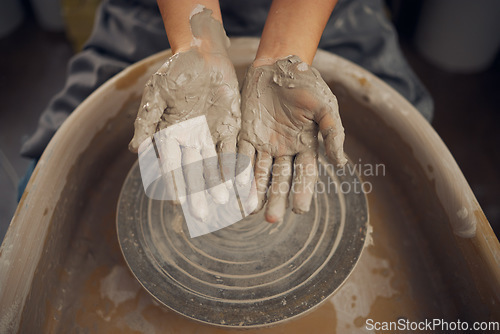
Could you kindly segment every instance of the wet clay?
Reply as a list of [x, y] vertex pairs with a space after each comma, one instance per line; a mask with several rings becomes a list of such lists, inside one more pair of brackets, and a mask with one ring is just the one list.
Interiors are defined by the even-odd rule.
[[[165, 138], [155, 137], [156, 150], [166, 179], [170, 170], [221, 154], [236, 151], [236, 137], [240, 127], [240, 97], [238, 83], [233, 65], [226, 54], [229, 42], [221, 23], [212, 17], [212, 11], [199, 5], [193, 11], [190, 18], [190, 24], [193, 37], [191, 50], [172, 55], [150, 79], [146, 84], [135, 125], [135, 134], [129, 146], [133, 152], [153, 151], [152, 136], [164, 129], [176, 127], [176, 133]], [[190, 172], [184, 170], [184, 176], [177, 179], [177, 189], [185, 187], [192, 194], [187, 201], [194, 218], [201, 222], [206, 221], [209, 214], [208, 193], [218, 203], [226, 203], [229, 196], [225, 186], [215, 186], [221, 178], [221, 174], [216, 165], [211, 168], [197, 169]], [[191, 126], [190, 121], [202, 117], [208, 125], [212, 140], [200, 137], [201, 129]], [[210, 189], [206, 194], [189, 190], [203, 188]], [[180, 202], [186, 202], [179, 196]]]
[[187, 51], [178, 53], [170, 57], [149, 80], [145, 87], [137, 118], [135, 122], [135, 133], [129, 147], [132, 151], [137, 152], [142, 142], [159, 130], [195, 117], [205, 115], [215, 143], [219, 146], [221, 151], [235, 151], [235, 142], [237, 133], [240, 127], [240, 97], [237, 79], [233, 66], [227, 55], [227, 50], [229, 42], [221, 23], [213, 18], [211, 10], [197, 7], [190, 19], [190, 23], [193, 36], [192, 48]]
[[249, 68], [242, 90], [242, 128], [239, 136], [239, 140], [247, 141], [253, 145], [257, 151], [268, 153], [271, 157], [290, 156], [306, 152], [317, 151], [318, 145], [318, 129], [322, 132], [329, 150], [328, 156], [335, 163], [341, 165], [345, 164], [346, 160], [343, 153], [344, 130], [342, 126], [338, 112], [337, 99], [323, 80], [318, 71], [303, 62], [296, 56], [291, 56], [278, 60], [273, 64]]
[[[317, 177], [316, 166], [316, 155], [319, 144], [318, 134], [321, 130], [329, 160], [337, 166], [343, 166], [346, 162], [343, 149], [344, 133], [338, 110], [337, 100], [318, 72], [296, 56], [289, 56], [272, 64], [249, 68], [242, 89], [242, 126], [239, 136], [239, 146], [250, 144], [257, 153], [255, 165], [255, 173], [257, 192], [259, 202], [256, 212], [262, 208], [266, 199], [268, 184], [271, 178], [271, 190], [265, 218], [272, 223], [282, 219], [287, 205], [288, 190], [273, 191], [273, 189], [304, 189], [294, 194], [293, 209], [295, 213], [303, 213], [309, 210], [312, 192], [307, 190], [307, 184], [314, 184]], [[295, 155], [295, 176], [292, 187], [292, 168]], [[312, 170], [312, 174], [307, 176], [302, 171]], [[275, 158], [272, 179], [270, 173]]]

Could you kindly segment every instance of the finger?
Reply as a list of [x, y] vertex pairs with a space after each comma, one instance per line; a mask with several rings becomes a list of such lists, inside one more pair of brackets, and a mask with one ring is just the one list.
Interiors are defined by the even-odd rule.
[[139, 148], [138, 159], [142, 183], [147, 197], [157, 200], [172, 199], [176, 198], [165, 193], [165, 189], [166, 179], [163, 178], [164, 172], [163, 174], [160, 156], [152, 139], [152, 138], [143, 142]]
[[219, 204], [224, 204], [228, 202], [229, 196], [228, 190], [222, 181], [221, 174], [219, 167], [219, 160], [215, 150], [215, 147], [210, 139], [210, 143], [206, 144], [202, 149], [203, 163], [203, 174], [205, 178], [205, 182], [209, 193], [212, 197], [214, 201]]
[[253, 170], [254, 166], [255, 149], [250, 143], [244, 140], [240, 140], [238, 143], [238, 152], [235, 171], [236, 174], [235, 179], [235, 183], [239, 198], [243, 207], [245, 216], [247, 216], [253, 212], [257, 208], [258, 200]]
[[257, 206], [253, 213], [256, 213], [262, 209], [266, 200], [268, 187], [270, 178], [270, 174], [273, 160], [271, 154], [264, 152], [258, 152], [256, 158], [254, 170], [254, 174], [257, 196]]
[[129, 149], [134, 152], [137, 152], [141, 143], [156, 132], [158, 123], [167, 105], [165, 101], [158, 96], [156, 89], [162, 89], [161, 77], [155, 73], [147, 83], [145, 86], [139, 110], [134, 125], [134, 136], [129, 145]]
[[164, 179], [167, 200], [173, 200], [178, 203], [179, 202], [183, 203], [185, 199], [185, 184], [181, 166], [181, 160], [182, 156], [181, 149], [178, 142], [173, 138], [166, 136], [161, 132], [154, 136], [156, 149], [158, 151], [163, 181]]
[[265, 215], [267, 222], [274, 223], [282, 220], [285, 214], [288, 201], [288, 195], [290, 188], [292, 177], [292, 156], [283, 156], [275, 159], [273, 167], [271, 187], [269, 193], [269, 197]]
[[232, 189], [233, 181], [235, 177], [236, 159], [236, 137], [231, 137], [223, 140], [219, 143], [218, 147], [218, 151], [220, 159], [221, 172], [223, 181], [226, 182], [227, 189]]
[[205, 181], [203, 175], [203, 170], [202, 155], [198, 149], [189, 147], [183, 147], [182, 152], [182, 161], [184, 177], [186, 185], [186, 193], [188, 201], [188, 205], [192, 216], [199, 220], [204, 221], [208, 218], [208, 205], [205, 194]]
[[254, 160], [255, 156], [255, 149], [252, 144], [244, 140], [240, 140], [238, 143], [238, 155], [236, 165], [236, 181], [238, 185], [243, 186], [249, 185], [252, 180]]
[[312, 198], [314, 194], [315, 185], [318, 177], [317, 156], [316, 152], [312, 151], [308, 151], [306, 152], [300, 153], [295, 157], [294, 166], [294, 177], [292, 186], [293, 192], [293, 205], [292, 209], [294, 213], [301, 214], [309, 211]]
[[326, 153], [329, 161], [339, 167], [344, 166], [347, 161], [345, 156], [343, 147], [344, 143], [345, 135], [338, 110], [338, 106], [336, 98], [332, 93], [332, 98], [330, 99], [325, 107], [321, 109], [316, 120], [318, 124], [324, 140]]
[[[247, 216], [251, 214], [256, 210], [258, 203], [257, 191], [256, 189], [255, 180], [252, 176], [252, 180], [248, 185], [242, 192], [238, 186], [238, 192], [242, 201], [242, 205], [244, 210], [245, 216]], [[242, 197], [242, 193], [244, 194]]]

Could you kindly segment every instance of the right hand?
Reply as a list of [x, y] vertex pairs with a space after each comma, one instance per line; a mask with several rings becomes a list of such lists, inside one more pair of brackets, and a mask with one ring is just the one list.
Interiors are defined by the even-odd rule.
[[[193, 46], [190, 50], [175, 54], [156, 72], [146, 84], [137, 118], [135, 122], [135, 134], [128, 148], [135, 152], [142, 150], [141, 144], [157, 132], [175, 125], [181, 130], [169, 134], [168, 138], [161, 137], [161, 146], [156, 140], [162, 170], [170, 171], [198, 161], [212, 161], [219, 154], [236, 152], [236, 140], [240, 127], [240, 97], [237, 80], [234, 68], [225, 51], [221, 52], [205, 52]], [[229, 195], [224, 182], [234, 177], [234, 168], [229, 168], [222, 173], [216, 165], [203, 165], [203, 170], [193, 169], [182, 179], [176, 178], [176, 186], [185, 187], [186, 192], [180, 192], [188, 195], [192, 215], [202, 221], [206, 219], [208, 212], [206, 192], [198, 189], [207, 189], [215, 202], [226, 203]], [[201, 129], [189, 128], [182, 129], [182, 123], [204, 115], [213, 141], [203, 138]], [[186, 198], [178, 198], [182, 201]]]

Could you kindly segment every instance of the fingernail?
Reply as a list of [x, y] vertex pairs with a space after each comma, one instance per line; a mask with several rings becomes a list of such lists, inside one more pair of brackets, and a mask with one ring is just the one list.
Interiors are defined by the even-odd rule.
[[266, 212], [265, 218], [267, 222], [272, 223], [277, 223], [283, 218], [279, 218], [278, 216], [271, 214], [267, 214]]
[[299, 204], [295, 204], [292, 210], [295, 214], [303, 214], [309, 212], [310, 208], [310, 203], [309, 205], [301, 203]]
[[267, 221], [271, 223], [274, 223], [280, 221], [284, 216], [286, 209], [286, 203], [281, 201], [277, 202], [269, 203], [266, 209], [266, 212], [265, 216]]

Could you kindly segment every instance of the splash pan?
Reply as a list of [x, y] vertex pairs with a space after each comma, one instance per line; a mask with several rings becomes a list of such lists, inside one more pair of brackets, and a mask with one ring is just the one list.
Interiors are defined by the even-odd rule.
[[336, 173], [326, 165], [324, 158], [320, 157], [320, 179], [310, 212], [303, 215], [295, 215], [289, 208], [282, 223], [270, 224], [265, 221], [262, 212], [218, 231], [191, 239], [180, 206], [170, 201], [159, 201], [148, 198], [143, 189], [138, 162], [134, 164], [124, 183], [118, 204], [117, 217], [118, 238], [125, 259], [131, 270], [144, 288], [162, 304], [175, 311], [192, 319], [217, 326], [247, 328], [267, 326], [294, 318], [312, 309], [335, 292], [348, 277], [357, 262], [365, 243], [368, 222], [367, 201], [363, 191], [354, 191], [354, 185], [361, 183], [355, 173]]

